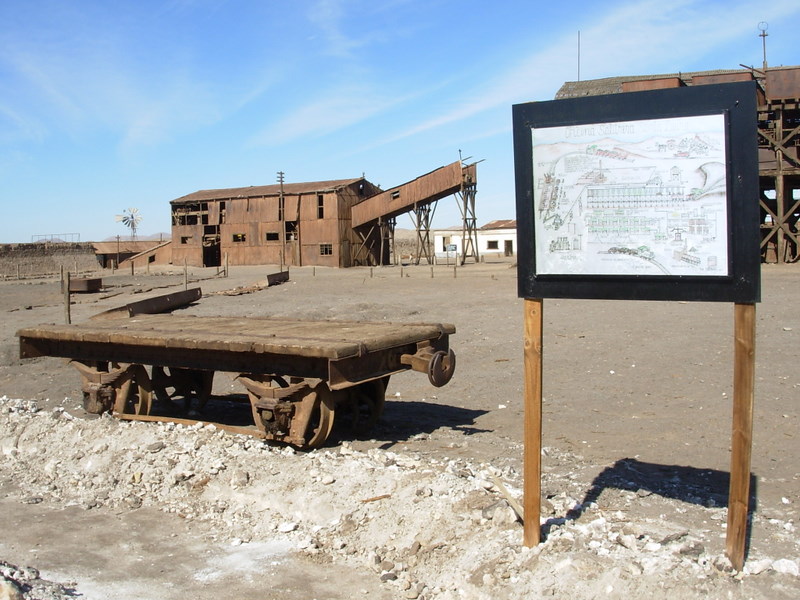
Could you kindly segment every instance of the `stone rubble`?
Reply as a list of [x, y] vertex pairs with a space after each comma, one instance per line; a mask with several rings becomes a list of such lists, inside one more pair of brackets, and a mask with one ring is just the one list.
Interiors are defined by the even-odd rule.
[[[0, 477], [16, 482], [20, 502], [127, 510], [152, 507], [212, 526], [218, 537], [234, 546], [267, 539], [288, 539], [298, 553], [367, 570], [393, 591], [393, 597], [415, 600], [448, 600], [538, 597], [624, 598], [652, 594], [689, 598], [724, 597], [791, 598], [800, 587], [797, 559], [750, 555], [743, 571], [737, 574], [722, 553], [726, 510], [712, 502], [690, 506], [704, 515], [708, 529], [688, 531], [671, 516], [686, 510], [685, 503], [642, 489], [606, 488], [601, 499], [586, 498], [587, 483], [580, 470], [588, 467], [580, 456], [547, 447], [542, 524], [546, 540], [534, 549], [521, 546], [522, 529], [513, 507], [492, 479], [516, 498], [521, 497], [522, 476], [512, 464], [477, 464], [463, 458], [434, 458], [410, 451], [358, 450], [348, 443], [306, 453], [219, 431], [212, 426], [122, 421], [106, 416], [91, 420], [75, 419], [64, 408], [40, 412], [34, 402], [0, 397]], [[69, 597], [65, 587], [53, 584], [48, 596], [39, 590], [36, 570], [0, 564], [0, 580], [16, 584], [24, 598], [60, 599]], [[792, 522], [756, 517], [759, 526], [799, 547]], [[67, 585], [80, 591], [80, 582]]]

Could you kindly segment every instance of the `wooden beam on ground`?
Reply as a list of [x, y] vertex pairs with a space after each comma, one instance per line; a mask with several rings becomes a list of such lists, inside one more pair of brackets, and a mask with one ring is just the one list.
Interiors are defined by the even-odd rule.
[[735, 346], [734, 361], [733, 415], [732, 424], [730, 483], [726, 539], [726, 554], [736, 570], [741, 571], [744, 563], [747, 536], [750, 490], [755, 368], [755, 304], [735, 304], [734, 321]]
[[538, 545], [541, 539], [540, 515], [541, 511], [541, 459], [542, 437], [542, 315], [543, 299], [525, 299], [524, 304], [524, 458], [523, 505], [524, 516], [523, 529], [523, 544], [528, 547]]

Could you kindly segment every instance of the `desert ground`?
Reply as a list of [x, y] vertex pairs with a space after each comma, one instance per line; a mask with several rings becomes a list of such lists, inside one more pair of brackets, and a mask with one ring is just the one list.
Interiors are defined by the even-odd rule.
[[[57, 278], [0, 281], [0, 582], [29, 598], [143, 599], [214, 598], [329, 598], [490, 599], [546, 596], [560, 598], [800, 598], [798, 519], [800, 492], [798, 297], [800, 266], [762, 265], [762, 302], [757, 305], [756, 392], [752, 466], [753, 508], [745, 569], [736, 573], [724, 556], [730, 450], [733, 355], [733, 305], [722, 303], [544, 300], [543, 543], [524, 549], [521, 526], [507, 499], [520, 499], [522, 488], [523, 354], [523, 301], [517, 297], [515, 264], [507, 259], [480, 264], [340, 269], [290, 268], [290, 282], [265, 288], [266, 275], [278, 267], [232, 267], [226, 278], [213, 269], [189, 269], [190, 286], [202, 288], [203, 299], [179, 312], [192, 315], [287, 316], [304, 319], [452, 323], [457, 329], [450, 341], [458, 359], [450, 384], [434, 389], [423, 374], [410, 372], [391, 377], [384, 414], [368, 438], [354, 439], [341, 432], [324, 448], [306, 452], [208, 428], [129, 422], [84, 413], [78, 373], [61, 358], [19, 359], [16, 333], [21, 327], [65, 321], [63, 299]], [[102, 292], [72, 295], [72, 323], [80, 323], [100, 311], [184, 287], [182, 269], [154, 269], [148, 274], [102, 273]], [[243, 391], [224, 373], [215, 379], [215, 397]]]

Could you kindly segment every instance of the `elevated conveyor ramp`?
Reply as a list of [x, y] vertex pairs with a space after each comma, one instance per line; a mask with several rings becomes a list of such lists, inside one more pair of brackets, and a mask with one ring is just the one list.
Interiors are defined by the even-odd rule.
[[430, 226], [437, 201], [453, 194], [458, 194], [462, 202], [468, 204], [469, 208], [462, 207], [462, 212], [465, 216], [465, 230], [472, 231], [475, 225], [467, 226], [467, 221], [473, 223], [476, 176], [476, 163], [464, 166], [461, 161], [456, 161], [406, 183], [377, 194], [351, 207], [351, 224], [362, 240], [362, 244], [355, 251], [352, 258], [354, 264], [390, 264], [394, 245], [394, 229], [396, 217], [409, 212], [415, 224], [417, 239], [416, 262], [423, 256], [431, 263], [433, 259], [433, 250], [430, 238]]
[[461, 191], [463, 178], [471, 174], [473, 182], [476, 177], [476, 164], [463, 166], [459, 160], [406, 183], [392, 188], [369, 198], [351, 208], [352, 227], [356, 228], [369, 226], [381, 220], [386, 221], [413, 210], [418, 207], [430, 204]]

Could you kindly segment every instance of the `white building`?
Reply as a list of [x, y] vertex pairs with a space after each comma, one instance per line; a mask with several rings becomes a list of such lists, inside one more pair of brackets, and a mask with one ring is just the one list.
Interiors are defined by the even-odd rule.
[[[497, 220], [488, 223], [477, 230], [477, 252], [481, 259], [504, 257], [515, 257], [517, 249], [517, 233], [515, 220]], [[463, 253], [462, 227], [452, 227], [447, 229], [432, 230], [434, 241], [434, 250], [437, 261], [450, 258], [454, 259]]]

